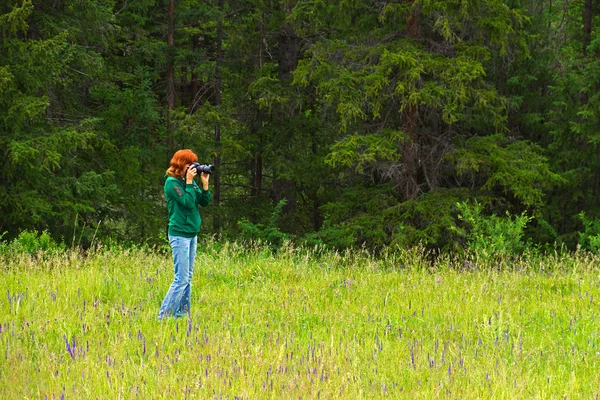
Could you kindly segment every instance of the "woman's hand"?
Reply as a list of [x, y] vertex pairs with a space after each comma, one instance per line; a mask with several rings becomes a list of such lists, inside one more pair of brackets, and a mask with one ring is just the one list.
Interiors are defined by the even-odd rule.
[[192, 168], [188, 166], [187, 168], [186, 177], [186, 183], [188, 184], [192, 184], [193, 182], [194, 177], [197, 175], [197, 172], [195, 168]]
[[209, 180], [210, 174], [202, 173], [201, 175], [201, 179], [202, 185], [204, 190], [208, 190], [209, 182]]

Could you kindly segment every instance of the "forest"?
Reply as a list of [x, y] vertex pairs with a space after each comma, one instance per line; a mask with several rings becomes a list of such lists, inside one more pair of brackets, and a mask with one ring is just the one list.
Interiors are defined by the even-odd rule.
[[156, 245], [166, 237], [167, 213], [163, 192], [164, 176], [173, 152], [187, 147], [199, 154], [199, 162], [217, 167], [211, 178], [212, 204], [202, 212], [205, 240], [260, 240], [278, 245], [286, 241], [341, 249], [361, 247], [373, 252], [419, 245], [433, 251], [454, 252], [469, 246], [493, 246], [492, 250], [514, 254], [527, 249], [600, 249], [600, 38], [598, 32], [600, 2], [590, 0], [402, 0], [5, 0], [0, 3], [0, 238], [9, 242], [24, 232], [44, 232], [56, 240], [88, 246], [94, 241]]

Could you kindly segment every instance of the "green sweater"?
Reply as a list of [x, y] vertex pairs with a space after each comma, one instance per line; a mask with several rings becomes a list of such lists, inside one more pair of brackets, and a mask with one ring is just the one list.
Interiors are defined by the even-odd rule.
[[196, 236], [200, 232], [201, 218], [197, 205], [207, 206], [211, 199], [211, 191], [200, 189], [194, 181], [192, 184], [187, 184], [183, 178], [174, 178], [166, 175], [166, 181], [164, 187], [165, 198], [167, 202], [169, 217], [169, 224], [168, 231], [169, 235], [185, 237], [190, 238]]

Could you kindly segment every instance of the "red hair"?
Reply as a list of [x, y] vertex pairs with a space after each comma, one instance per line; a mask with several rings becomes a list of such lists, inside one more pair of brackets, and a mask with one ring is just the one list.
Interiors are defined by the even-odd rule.
[[171, 159], [169, 168], [167, 169], [166, 174], [172, 177], [182, 177], [184, 173], [184, 170], [187, 165], [198, 161], [198, 158], [195, 153], [188, 149], [184, 149], [176, 152]]

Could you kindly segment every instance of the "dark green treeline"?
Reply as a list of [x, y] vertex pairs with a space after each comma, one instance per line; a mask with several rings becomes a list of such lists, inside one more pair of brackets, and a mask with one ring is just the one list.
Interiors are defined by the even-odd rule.
[[599, 234], [600, 140], [600, 41], [597, 34], [600, 3], [590, 0], [401, 0], [397, 1], [345, 0], [105, 0], [6, 0], [0, 6], [0, 230], [8, 240], [23, 230], [49, 231], [56, 239], [89, 241], [91, 237], [121, 241], [156, 243], [166, 230], [166, 210], [162, 195], [163, 175], [174, 150], [191, 147], [204, 163], [216, 164], [218, 173], [211, 178], [214, 203], [204, 211], [203, 233], [225, 238], [251, 237], [277, 240], [287, 237], [303, 242], [377, 249], [392, 245], [409, 246], [421, 242], [431, 248], [454, 249], [464, 244], [470, 228], [460, 210], [470, 205], [488, 216], [529, 216], [524, 240], [541, 245], [560, 243], [574, 248], [585, 230], [590, 238]]

